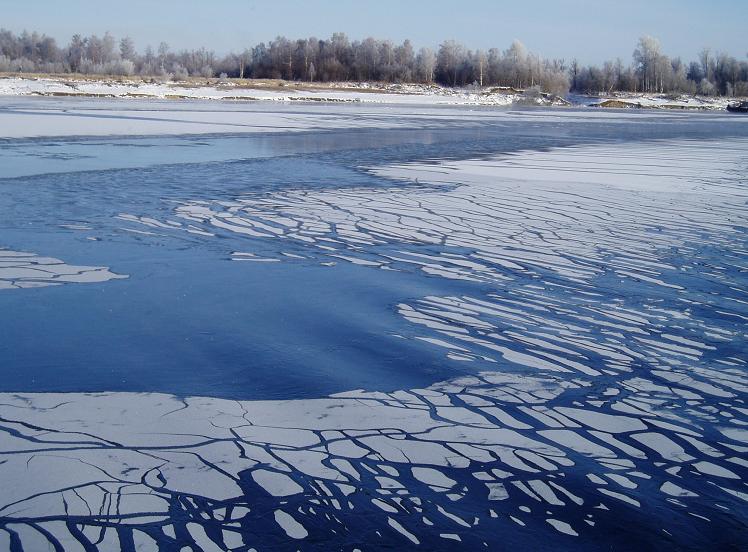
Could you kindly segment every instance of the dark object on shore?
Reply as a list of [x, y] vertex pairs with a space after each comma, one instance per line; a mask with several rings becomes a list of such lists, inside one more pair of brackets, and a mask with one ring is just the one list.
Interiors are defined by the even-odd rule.
[[729, 104], [726, 109], [731, 112], [738, 113], [748, 113], [748, 101], [744, 101], [734, 104]]

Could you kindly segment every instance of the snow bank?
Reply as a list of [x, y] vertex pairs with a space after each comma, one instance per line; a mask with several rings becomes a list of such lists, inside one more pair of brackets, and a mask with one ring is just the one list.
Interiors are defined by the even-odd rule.
[[[448, 88], [433, 84], [385, 84], [364, 82], [356, 83], [329, 83], [324, 85], [259, 81], [248, 84], [235, 81], [195, 83], [185, 82], [145, 82], [105, 79], [4, 77], [0, 79], [0, 96], [98, 97], [103, 98], [186, 99], [237, 101], [316, 102], [435, 106], [442, 105], [491, 106], [508, 106], [518, 103], [533, 105], [569, 105], [565, 100], [548, 95], [532, 98], [526, 97], [523, 91], [502, 87], [486, 87]], [[724, 98], [663, 94], [617, 93], [603, 96], [574, 96], [571, 104], [595, 107], [724, 110], [731, 100]]]
[[615, 94], [599, 97], [583, 97], [583, 103], [593, 107], [622, 108], [643, 108], [697, 110], [724, 110], [732, 100], [725, 98], [697, 96], [664, 94]]
[[[37, 79], [13, 77], [0, 79], [0, 95], [11, 96], [50, 96], [59, 97], [74, 96], [116, 98], [184, 99], [302, 102], [352, 102], [403, 105], [477, 105], [508, 106], [523, 98], [522, 92], [511, 89], [494, 88], [478, 89], [454, 89], [431, 85], [375, 85], [367, 83], [333, 83], [328, 86], [267, 86], [260, 82], [251, 87], [232, 82], [198, 85], [182, 82], [132, 82], [109, 80], [87, 80], [44, 78]], [[545, 98], [542, 103], [549, 104], [554, 102]]]

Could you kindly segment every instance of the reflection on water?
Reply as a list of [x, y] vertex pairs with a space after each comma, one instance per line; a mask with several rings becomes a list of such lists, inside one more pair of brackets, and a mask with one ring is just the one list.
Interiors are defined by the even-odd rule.
[[[0, 143], [0, 163], [3, 168], [0, 178], [14, 178], [41, 174], [64, 173], [71, 171], [95, 171], [191, 163], [205, 163], [263, 158], [290, 155], [322, 153], [341, 149], [341, 135], [326, 134], [310, 136], [306, 134], [262, 135], [251, 137], [158, 137], [148, 138], [60, 139], [28, 140]], [[413, 131], [401, 130], [397, 131], [381, 131], [374, 135], [368, 133], [350, 132], [343, 141], [344, 149], [362, 149], [374, 146], [414, 143], [422, 144], [445, 139], [443, 135], [426, 130]]]

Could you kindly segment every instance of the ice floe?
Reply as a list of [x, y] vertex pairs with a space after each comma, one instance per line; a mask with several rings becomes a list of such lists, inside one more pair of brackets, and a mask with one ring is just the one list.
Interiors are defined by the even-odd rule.
[[0, 248], [0, 290], [47, 287], [61, 285], [69, 283], [100, 283], [115, 279], [127, 278], [127, 276], [115, 274], [106, 267], [78, 266], [67, 264], [63, 261], [52, 257], [44, 257], [31, 253], [15, 251]]
[[[284, 538], [335, 539], [334, 534], [346, 534], [363, 512], [371, 523], [345, 538], [360, 545], [392, 542], [396, 533], [408, 543], [428, 543], [437, 536], [430, 527], [433, 519], [469, 545], [481, 544], [481, 533], [471, 533], [475, 524], [500, 528], [506, 522], [548, 528], [571, 537], [597, 530], [624, 506], [639, 510], [645, 501], [663, 503], [676, 496], [682, 508], [706, 518], [715, 506], [700, 502], [694, 487], [703, 489], [707, 481], [687, 481], [669, 471], [672, 466], [686, 466], [717, 479], [724, 495], [709, 493], [723, 508], [739, 507], [729, 497], [743, 496], [745, 467], [705, 455], [683, 440], [680, 446], [657, 430], [658, 414], [643, 415], [635, 426], [628, 415], [604, 414], [590, 404], [594, 391], [559, 377], [486, 373], [393, 393], [350, 392], [327, 398], [285, 401], [240, 401], [147, 394], [0, 394], [0, 425], [3, 429], [0, 475], [5, 484], [0, 507], [0, 538], [20, 538], [24, 544], [103, 546], [92, 535], [111, 527], [120, 538], [147, 538], [169, 548], [177, 542], [172, 526], [189, 532], [203, 549], [224, 549], [223, 539], [239, 538], [250, 547]], [[552, 429], [531, 414], [540, 405], [548, 412], [574, 413], [577, 422], [565, 429]], [[468, 397], [480, 398], [484, 406], [462, 407], [474, 416], [443, 417], [443, 404], [465, 404]], [[525, 429], [510, 429], [489, 413], [497, 408], [522, 421]], [[660, 490], [659, 497], [643, 491], [636, 482], [644, 477]], [[71, 531], [63, 522], [70, 516], [91, 532]], [[611, 447], [605, 436], [614, 432], [624, 447]], [[677, 533], [666, 517], [656, 517], [656, 523]], [[568, 402], [573, 396], [581, 406], [572, 410], [558, 405]], [[586, 469], [589, 481], [586, 485], [573, 474]], [[526, 501], [539, 505], [539, 517], [531, 514]], [[726, 455], [730, 438], [714, 445]], [[632, 456], [626, 452], [643, 446], [647, 453]], [[582, 516], [594, 523], [580, 525]], [[385, 525], [395, 532], [382, 534]]]

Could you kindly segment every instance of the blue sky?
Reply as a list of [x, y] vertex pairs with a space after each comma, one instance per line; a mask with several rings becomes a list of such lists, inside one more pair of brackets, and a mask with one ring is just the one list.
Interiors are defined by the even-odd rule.
[[0, 26], [18, 32], [26, 29], [43, 31], [65, 44], [76, 31], [85, 34], [111, 32], [116, 36], [131, 35], [141, 51], [149, 43], [155, 47], [162, 39], [176, 49], [204, 46], [222, 53], [269, 40], [280, 34], [294, 38], [304, 36], [328, 37], [334, 31], [344, 31], [353, 39], [371, 36], [399, 41], [409, 37], [416, 46], [436, 46], [442, 39], [453, 38], [472, 48], [506, 47], [515, 39], [519, 39], [530, 49], [547, 57], [576, 58], [585, 63], [596, 63], [619, 56], [628, 62], [639, 36], [647, 34], [660, 38], [666, 53], [692, 59], [705, 46], [743, 58], [748, 52], [748, 0], [643, 0], [599, 1], [565, 0], [550, 1], [456, 0], [306, 0], [178, 0], [0, 0]]

